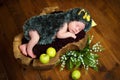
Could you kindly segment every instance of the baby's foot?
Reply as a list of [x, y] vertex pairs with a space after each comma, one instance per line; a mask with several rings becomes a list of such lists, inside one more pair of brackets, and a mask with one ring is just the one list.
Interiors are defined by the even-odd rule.
[[36, 58], [36, 54], [35, 56], [32, 50], [33, 49], [27, 49], [27, 51], [28, 55], [32, 58]]
[[26, 50], [27, 44], [23, 44], [19, 46], [20, 50], [21, 51], [23, 55], [27, 56], [27, 54]]

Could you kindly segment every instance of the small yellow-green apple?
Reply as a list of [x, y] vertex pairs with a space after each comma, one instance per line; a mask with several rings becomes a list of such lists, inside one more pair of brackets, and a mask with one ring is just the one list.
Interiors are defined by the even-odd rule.
[[50, 59], [49, 55], [48, 55], [44, 53], [42, 54], [41, 54], [39, 58], [40, 62], [44, 64], [49, 63]]
[[81, 76], [81, 72], [78, 70], [74, 70], [72, 73], [72, 79], [74, 80], [78, 80]]
[[55, 57], [56, 53], [56, 52], [55, 48], [51, 47], [49, 47], [48, 49], [47, 47], [46, 54], [48, 54], [50, 57], [51, 58]]

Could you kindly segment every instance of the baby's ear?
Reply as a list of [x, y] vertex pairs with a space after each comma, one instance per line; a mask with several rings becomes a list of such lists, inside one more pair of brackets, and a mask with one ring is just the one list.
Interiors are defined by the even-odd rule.
[[92, 22], [91, 27], [93, 27], [97, 25], [93, 19], [92, 18]]

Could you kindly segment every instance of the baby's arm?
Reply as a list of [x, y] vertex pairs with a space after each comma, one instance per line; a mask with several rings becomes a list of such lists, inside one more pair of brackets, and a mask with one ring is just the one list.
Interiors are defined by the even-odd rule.
[[71, 37], [75, 39], [76, 37], [76, 35], [72, 33], [67, 31], [68, 26], [66, 22], [61, 29], [57, 32], [57, 38], [61, 38], [62, 39]]

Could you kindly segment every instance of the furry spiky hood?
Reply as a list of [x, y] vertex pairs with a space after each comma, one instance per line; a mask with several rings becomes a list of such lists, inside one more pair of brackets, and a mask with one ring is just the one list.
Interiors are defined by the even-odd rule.
[[79, 8], [75, 8], [73, 9], [72, 9], [66, 12], [66, 18], [65, 19], [69, 21], [67, 22], [74, 21], [80, 21], [84, 23], [85, 24], [85, 28], [84, 31], [90, 30], [88, 29], [92, 26], [91, 25], [92, 20], [90, 15], [88, 11], [84, 9]]

